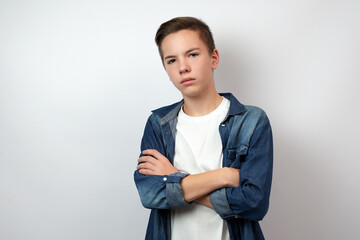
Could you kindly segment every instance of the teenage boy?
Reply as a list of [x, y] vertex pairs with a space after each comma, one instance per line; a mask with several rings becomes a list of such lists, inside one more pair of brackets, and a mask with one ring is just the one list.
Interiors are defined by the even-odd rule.
[[145, 208], [152, 208], [145, 239], [179, 239], [183, 240], [194, 239], [240, 239], [251, 240], [264, 238], [258, 222], [264, 217], [268, 209], [272, 174], [272, 135], [269, 121], [264, 111], [256, 107], [242, 105], [231, 93], [219, 94], [215, 88], [213, 71], [217, 68], [219, 61], [219, 54], [215, 46], [209, 27], [203, 21], [190, 17], [178, 17], [162, 24], [158, 30], [155, 38], [164, 67], [171, 81], [184, 97], [182, 101], [153, 111], [146, 124], [141, 144], [141, 153], [134, 176], [141, 200]]

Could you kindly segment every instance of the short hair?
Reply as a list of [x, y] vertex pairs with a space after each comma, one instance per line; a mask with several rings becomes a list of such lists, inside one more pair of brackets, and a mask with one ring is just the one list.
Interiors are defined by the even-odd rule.
[[155, 41], [158, 47], [158, 50], [163, 62], [163, 53], [161, 47], [162, 42], [166, 36], [171, 35], [169, 34], [175, 33], [181, 30], [193, 30], [198, 32], [200, 39], [204, 42], [208, 49], [209, 54], [213, 54], [212, 53], [215, 48], [215, 45], [213, 37], [209, 27], [206, 23], [199, 19], [192, 17], [177, 17], [161, 24], [155, 36]]

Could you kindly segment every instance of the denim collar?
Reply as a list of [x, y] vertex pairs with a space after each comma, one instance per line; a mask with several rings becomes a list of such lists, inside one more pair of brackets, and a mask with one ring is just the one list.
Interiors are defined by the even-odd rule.
[[[170, 121], [172, 119], [176, 118], [184, 102], [183, 98], [182, 100], [174, 104], [157, 109], [152, 111], [153, 113], [161, 118], [161, 125], [163, 125]], [[219, 93], [220, 95], [225, 97], [226, 98], [230, 101], [230, 107], [226, 119], [230, 116], [236, 115], [246, 111], [246, 107], [242, 104], [230, 93]]]

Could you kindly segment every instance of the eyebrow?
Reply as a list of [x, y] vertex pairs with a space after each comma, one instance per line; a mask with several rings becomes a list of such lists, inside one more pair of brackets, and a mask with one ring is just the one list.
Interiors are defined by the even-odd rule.
[[[188, 50], [184, 53], [187, 54], [195, 50], [200, 50], [200, 48], [192, 48]], [[169, 58], [174, 58], [177, 56], [173, 55], [168, 55], [170, 56], [167, 56], [163, 59], [165, 60]]]

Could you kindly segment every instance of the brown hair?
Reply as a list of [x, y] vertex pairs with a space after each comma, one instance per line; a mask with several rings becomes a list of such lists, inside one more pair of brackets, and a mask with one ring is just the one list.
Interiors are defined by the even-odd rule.
[[155, 41], [158, 47], [159, 53], [163, 61], [163, 53], [161, 48], [161, 44], [165, 37], [173, 33], [177, 32], [181, 30], [193, 30], [198, 32], [200, 39], [204, 42], [208, 49], [209, 54], [213, 54], [212, 53], [215, 48], [215, 45], [212, 34], [207, 24], [205, 24], [202, 20], [192, 17], [176, 17], [160, 25], [159, 29], [158, 29], [155, 37]]

